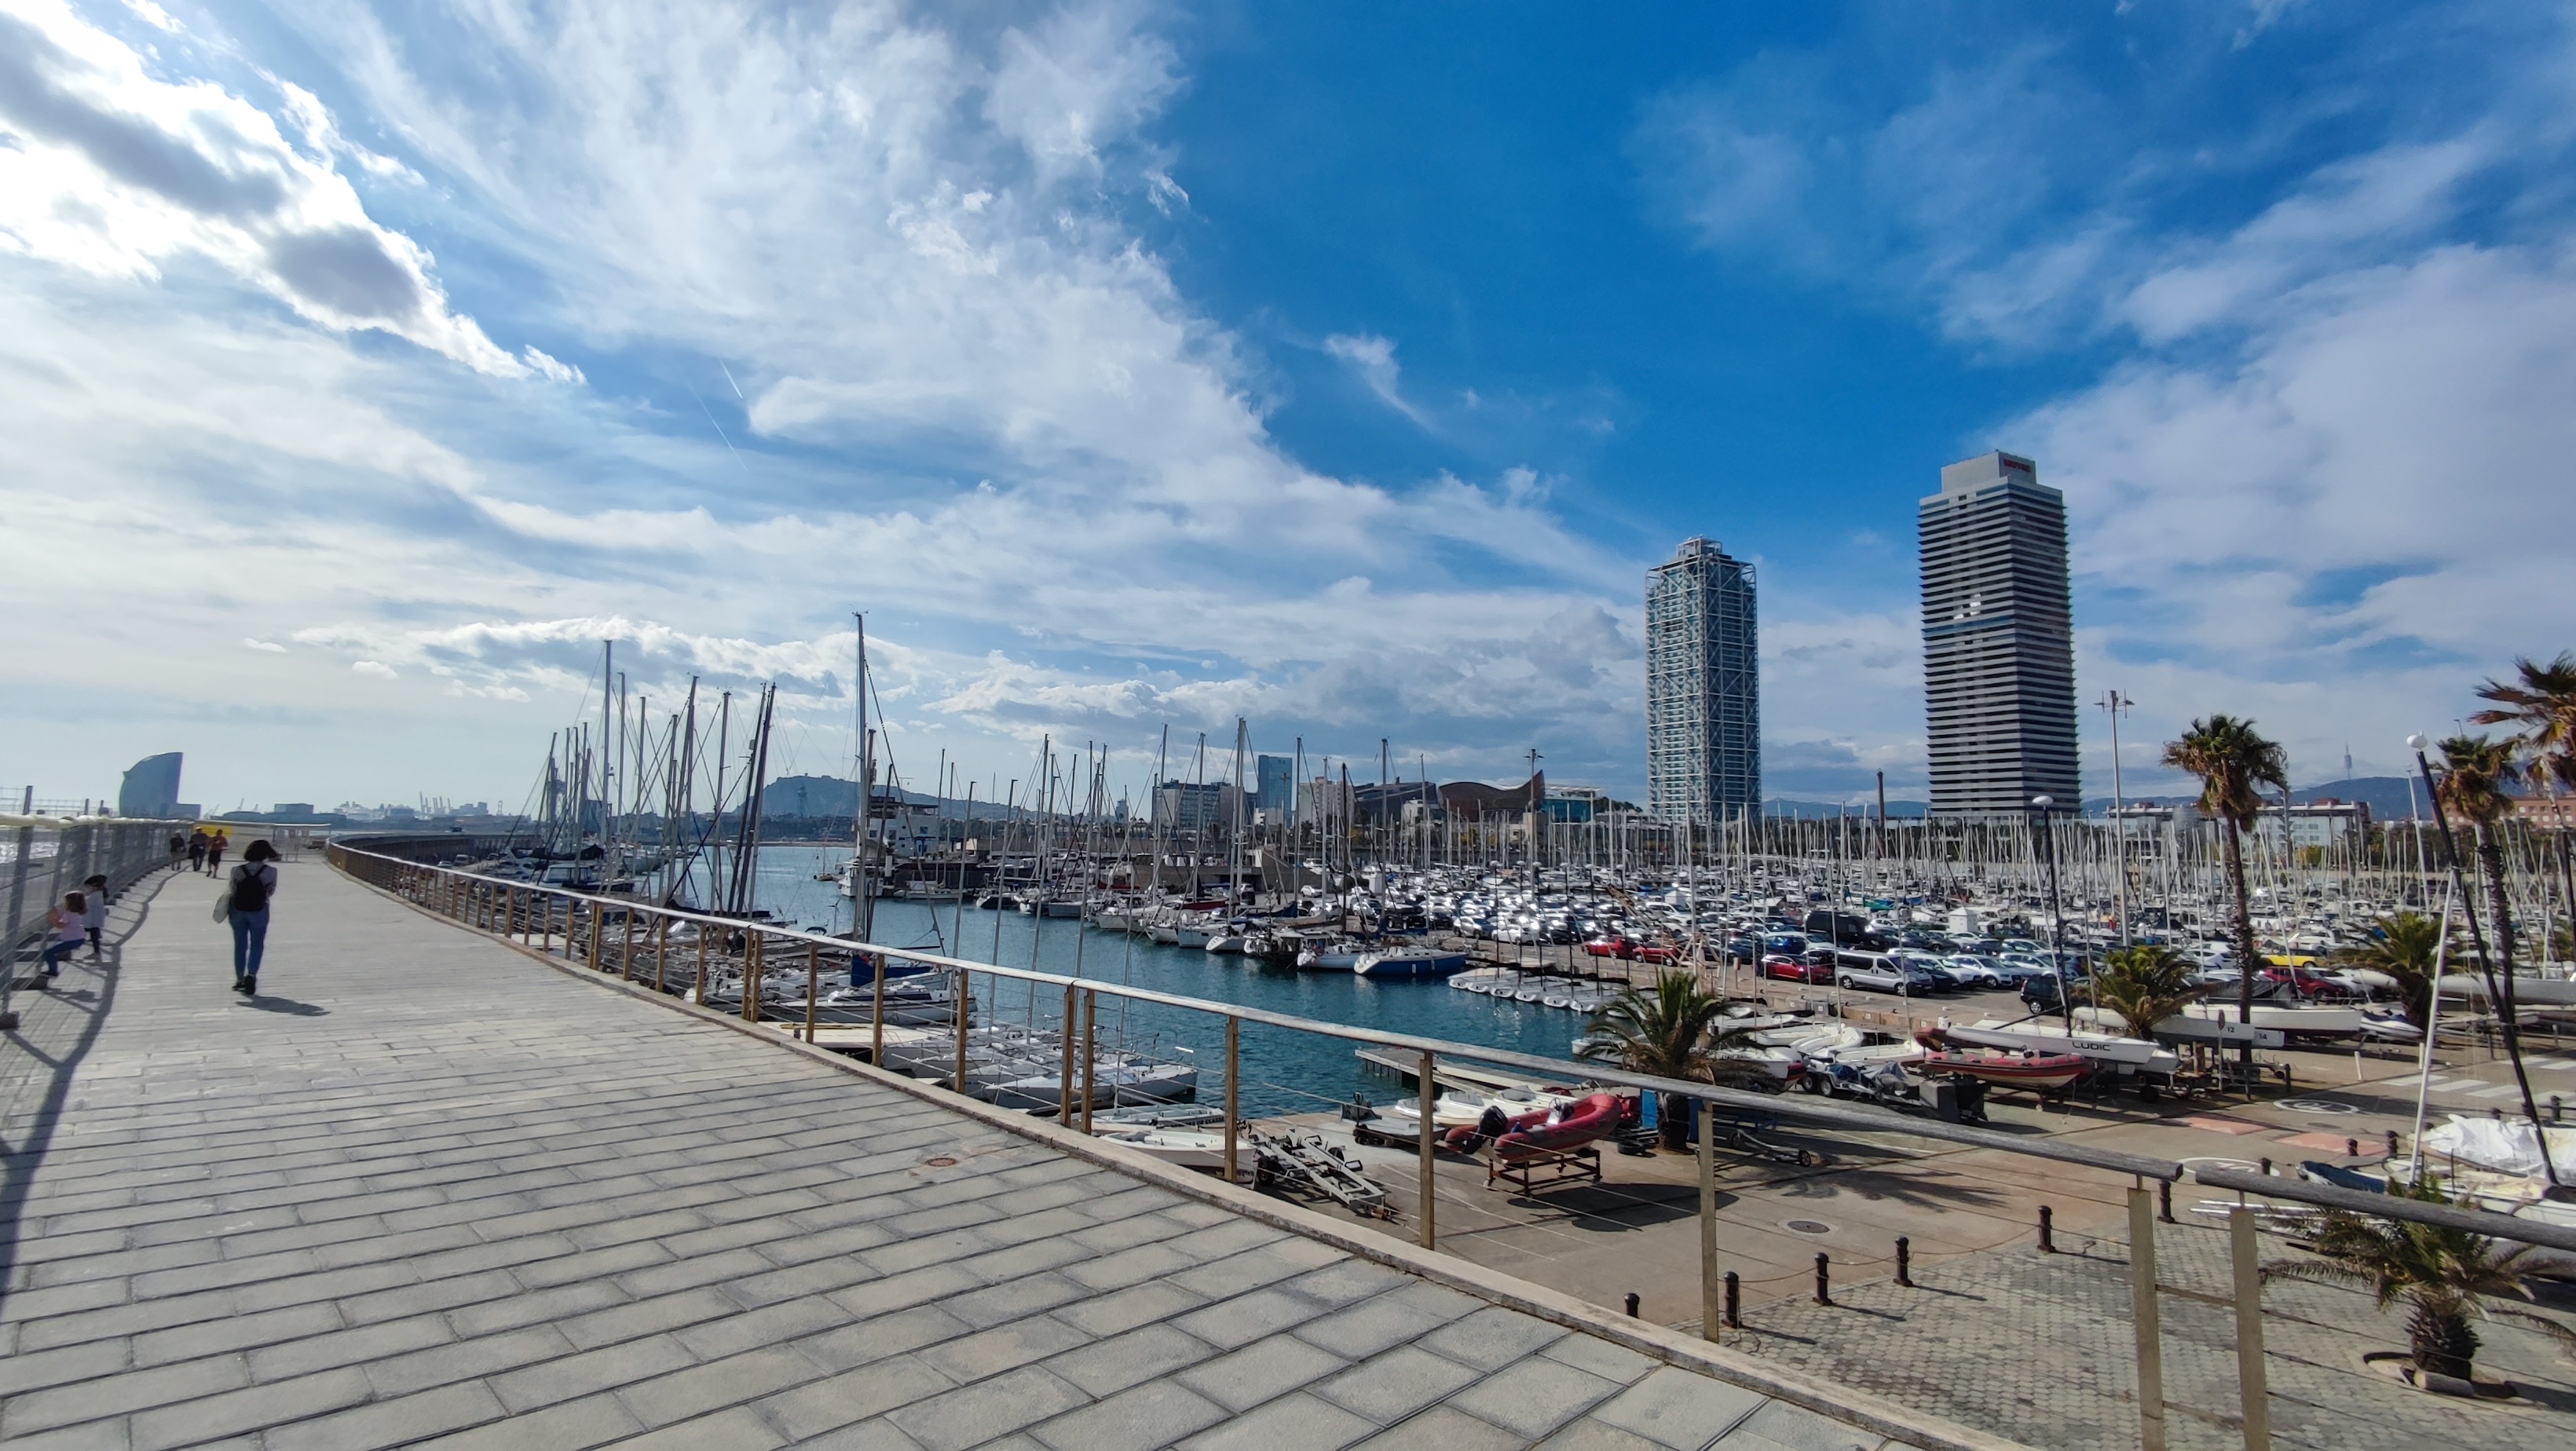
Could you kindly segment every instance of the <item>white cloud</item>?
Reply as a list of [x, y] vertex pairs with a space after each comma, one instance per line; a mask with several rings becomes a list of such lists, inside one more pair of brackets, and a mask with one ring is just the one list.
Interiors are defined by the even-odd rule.
[[1325, 339], [1325, 351], [1352, 371], [1382, 402], [1418, 425], [1428, 427], [1428, 422], [1421, 410], [1403, 396], [1394, 342], [1382, 336], [1371, 334], [1334, 334]]
[[241, 642], [247, 648], [257, 651], [272, 653], [286, 653], [287, 647], [280, 643], [254, 638], [246, 638]]
[[397, 678], [398, 672], [383, 663], [373, 660], [359, 660], [352, 663], [351, 669], [356, 673], [372, 677], [389, 679]]
[[[175, 257], [203, 256], [325, 328], [386, 331], [487, 373], [516, 375], [526, 368], [491, 343], [474, 320], [452, 312], [421, 247], [372, 221], [344, 177], [289, 147], [271, 117], [210, 81], [170, 82], [152, 77], [135, 51], [78, 17], [62, 0], [0, 0], [0, 115], [15, 143], [0, 149], [0, 247], [98, 274], [150, 278]], [[296, 90], [289, 100], [327, 133], [328, 122], [310, 96]]]

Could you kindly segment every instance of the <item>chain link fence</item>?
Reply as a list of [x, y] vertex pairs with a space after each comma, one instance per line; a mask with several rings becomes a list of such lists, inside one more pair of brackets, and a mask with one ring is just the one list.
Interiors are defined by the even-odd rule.
[[113, 818], [67, 819], [34, 815], [0, 814], [0, 914], [0, 961], [7, 962], [6, 980], [0, 980], [0, 994], [19, 987], [23, 962], [32, 962], [41, 949], [48, 930], [48, 910], [92, 875], [106, 876], [110, 899], [150, 873], [168, 867], [174, 859], [168, 845], [173, 834], [186, 835], [197, 823]]

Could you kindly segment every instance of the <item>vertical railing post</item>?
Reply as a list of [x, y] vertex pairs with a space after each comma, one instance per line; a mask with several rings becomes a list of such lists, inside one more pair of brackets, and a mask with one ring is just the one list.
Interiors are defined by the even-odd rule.
[[2128, 1196], [2133, 1323], [2138, 1369], [2138, 1400], [2142, 1451], [2166, 1451], [2166, 1435], [2161, 1357], [2160, 1308], [2154, 1241], [2155, 1212], [2152, 1195], [2143, 1186], [2130, 1189]]
[[[966, 1004], [971, 995], [971, 973], [962, 967], [959, 971], [958, 1005], [955, 1014], [954, 1075], [953, 1090], [962, 1095], [966, 1093], [968, 1058], [968, 1014]], [[881, 986], [884, 962], [881, 955], [879, 970]], [[880, 1050], [882, 1045], [882, 1029], [878, 1032]], [[998, 988], [996, 988], [997, 1012], [998, 1017]], [[880, 990], [879, 1004], [882, 1009], [882, 994]], [[882, 1011], [877, 1021], [882, 1022]]]
[[[541, 932], [540, 945], [541, 951], [550, 956], [553, 950], [553, 913], [551, 899], [546, 906]], [[566, 929], [566, 956], [568, 960], [571, 956], [570, 919], [567, 914]]]
[[1240, 1182], [1238, 1167], [1238, 1139], [1239, 1019], [1230, 1013], [1226, 1018], [1225, 1048], [1224, 1169], [1226, 1180], [1229, 1184]]
[[[1065, 990], [1060, 1038], [1061, 1059], [1060, 1068], [1059, 1125], [1069, 1127], [1072, 1122], [1072, 1097], [1074, 1085], [1074, 1057], [1076, 989], [1069, 983]], [[1040, 911], [1045, 909], [1041, 902]]]
[[623, 930], [621, 952], [621, 981], [632, 982], [635, 952], [635, 912], [631, 904], [621, 911]]
[[695, 1001], [703, 1006], [706, 1002], [710, 970], [710, 940], [712, 923], [701, 920], [698, 924], [697, 941], [698, 950], [696, 969], [692, 992]]
[[1714, 1146], [1714, 1101], [1698, 1101], [1698, 1145], [1700, 1250], [1703, 1309], [1703, 1338], [1713, 1343], [1720, 1341], [1722, 1287], [1717, 1267], [1716, 1186]]
[[745, 1022], [755, 1022], [759, 1020], [760, 980], [763, 973], [764, 943], [765, 934], [754, 928], [746, 937], [741, 983], [742, 1006], [741, 1017]]
[[670, 922], [668, 916], [656, 915], [656, 943], [654, 951], [655, 985], [657, 993], [667, 993], [667, 953]]
[[1420, 1130], [1418, 1147], [1420, 1184], [1418, 1216], [1420, 1245], [1426, 1249], [1436, 1248], [1435, 1197], [1435, 1106], [1436, 1098], [1435, 1055], [1428, 1050], [1420, 1054]]
[[815, 1041], [818, 1012], [819, 978], [819, 944], [808, 941], [808, 985], [804, 1029], [804, 1040], [810, 1045]]
[[[589, 903], [588, 966], [594, 971], [604, 971], [606, 966], [605, 940], [606, 902], [595, 899]], [[568, 922], [572, 899], [567, 898]]]
[[[885, 993], [888, 965], [887, 955], [881, 951], [875, 955], [873, 982], [873, 999], [871, 1015], [871, 1063], [882, 1068], [884, 1061]], [[957, 975], [957, 987], [952, 1005], [962, 1029], [965, 1018], [963, 998], [966, 976], [961, 970]]]
[[2268, 1398], [2263, 1343], [2260, 1275], [2255, 1210], [2240, 1205], [2229, 1214], [2243, 1438], [2245, 1451], [2269, 1451]]
[[1084, 1062], [1081, 1089], [1082, 1098], [1081, 1127], [1085, 1134], [1092, 1132], [1092, 1117], [1097, 1077], [1096, 1008], [1096, 991], [1088, 989], [1083, 992], [1083, 1024]]

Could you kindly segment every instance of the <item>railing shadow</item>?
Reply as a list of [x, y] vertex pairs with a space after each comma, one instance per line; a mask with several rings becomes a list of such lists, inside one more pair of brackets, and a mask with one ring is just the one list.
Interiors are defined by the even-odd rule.
[[123, 946], [141, 931], [169, 874], [157, 871], [128, 886], [128, 891], [151, 886], [132, 922], [109, 944], [100, 970], [100, 986], [94, 999], [80, 999], [87, 1015], [73, 1043], [53, 1059], [35, 1050], [34, 1045], [21, 1041], [13, 1045], [50, 1067], [46, 1088], [34, 1111], [12, 1127], [19, 1136], [14, 1141], [0, 1140], [0, 1304], [5, 1304], [15, 1277], [16, 1251], [23, 1234], [23, 1211], [31, 1192], [33, 1177], [48, 1148], [78, 1065], [91, 1050], [111, 1011], [121, 979]]

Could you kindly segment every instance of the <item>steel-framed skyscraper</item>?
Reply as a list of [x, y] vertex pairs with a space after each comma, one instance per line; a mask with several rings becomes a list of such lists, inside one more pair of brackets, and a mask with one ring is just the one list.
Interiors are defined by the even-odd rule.
[[1697, 537], [1683, 541], [1671, 561], [1648, 571], [1646, 596], [1648, 776], [1650, 812], [1674, 822], [1715, 824], [1760, 810], [1761, 786], [1756, 598], [1753, 567], [1727, 556], [1716, 542]]
[[2040, 484], [2032, 461], [1997, 451], [1944, 467], [1940, 493], [1920, 500], [1919, 517], [1931, 801], [1934, 815], [2024, 814], [2034, 796], [2048, 795], [2070, 812], [2081, 802], [2065, 507], [2061, 492]]

